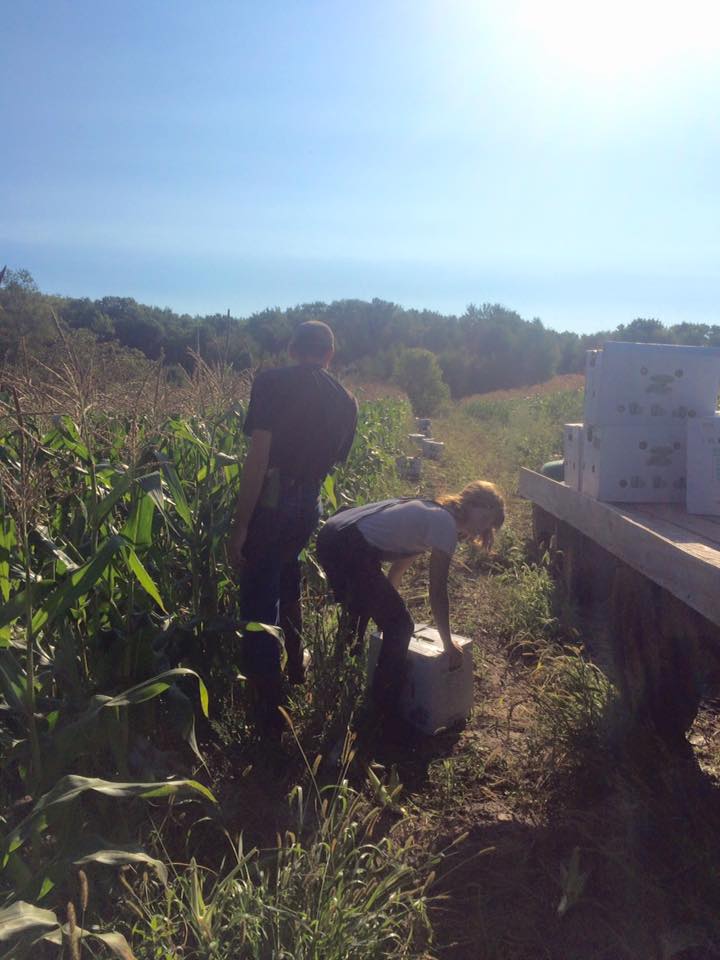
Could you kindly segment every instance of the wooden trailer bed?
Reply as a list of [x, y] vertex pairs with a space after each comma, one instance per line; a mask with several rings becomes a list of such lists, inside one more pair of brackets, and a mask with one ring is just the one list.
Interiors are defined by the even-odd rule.
[[522, 469], [518, 493], [532, 502], [537, 539], [556, 545], [560, 571], [568, 593], [578, 607], [593, 616], [592, 629], [604, 631], [611, 648], [616, 682], [631, 718], [648, 721], [664, 739], [672, 740], [689, 729], [703, 697], [717, 696], [720, 689], [720, 518], [688, 515], [683, 505], [606, 503], [594, 499], [532, 470]]

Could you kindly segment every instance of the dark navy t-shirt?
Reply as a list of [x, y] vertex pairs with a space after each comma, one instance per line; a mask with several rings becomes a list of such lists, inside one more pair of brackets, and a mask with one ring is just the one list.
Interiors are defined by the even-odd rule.
[[301, 364], [266, 370], [257, 375], [253, 383], [250, 402], [243, 429], [249, 437], [254, 430], [266, 430], [272, 434], [269, 467], [278, 469], [281, 475], [297, 479], [322, 481], [335, 464], [346, 459], [353, 441], [357, 419], [357, 403], [350, 393], [324, 369], [318, 366]]

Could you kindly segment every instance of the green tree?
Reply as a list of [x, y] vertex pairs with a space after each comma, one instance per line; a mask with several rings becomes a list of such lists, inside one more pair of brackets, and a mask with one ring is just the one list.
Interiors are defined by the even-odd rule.
[[407, 393], [415, 413], [420, 416], [428, 416], [435, 412], [441, 404], [449, 399], [449, 390], [442, 378], [442, 371], [436, 356], [430, 351], [420, 348], [408, 348], [400, 351], [395, 362], [394, 379]]
[[670, 339], [668, 329], [657, 319], [636, 318], [627, 325], [622, 324], [618, 326], [613, 338], [617, 340], [632, 342], [657, 343], [667, 343]]
[[294, 327], [286, 311], [275, 308], [265, 310], [251, 316], [247, 322], [248, 333], [258, 345], [263, 354], [277, 357], [286, 351], [291, 338]]
[[54, 339], [55, 330], [50, 311], [48, 299], [41, 294], [31, 274], [26, 269], [10, 270], [5, 269], [0, 290], [0, 358], [14, 359], [17, 355], [22, 340], [30, 351], [37, 350]]

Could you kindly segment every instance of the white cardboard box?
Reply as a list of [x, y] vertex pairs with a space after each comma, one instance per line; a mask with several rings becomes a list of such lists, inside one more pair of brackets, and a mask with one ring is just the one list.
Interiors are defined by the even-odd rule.
[[563, 430], [564, 478], [564, 483], [576, 490], [582, 490], [582, 456], [584, 433], [584, 425], [580, 423], [565, 424]]
[[603, 351], [599, 349], [586, 351], [585, 382], [584, 407], [584, 422], [591, 424], [599, 422], [598, 413], [598, 392], [601, 375]]
[[711, 416], [715, 413], [720, 385], [720, 348], [628, 343], [612, 341], [605, 344], [600, 356], [597, 351], [587, 351], [584, 420], [587, 425], [620, 425], [650, 420], [660, 423], [683, 423], [686, 419]]
[[[473, 701], [473, 672], [472, 639], [453, 634], [453, 638], [463, 651], [463, 663], [457, 670], [449, 671], [441, 639], [436, 629], [423, 624], [417, 624], [408, 650], [406, 676], [400, 703], [401, 713], [412, 725], [425, 734], [432, 735], [467, 719], [471, 713]], [[376, 632], [371, 635], [368, 651], [368, 682], [372, 680], [382, 641], [381, 635]]]
[[687, 422], [687, 512], [693, 514], [720, 515], [720, 415], [709, 418], [699, 418]]
[[600, 500], [620, 502], [684, 502], [686, 493], [686, 425], [671, 422], [663, 424], [642, 422], [632, 425], [585, 426], [583, 446], [582, 492]]
[[424, 438], [421, 446], [422, 454], [425, 457], [429, 459], [437, 460], [441, 459], [444, 449], [444, 442], [428, 438]]

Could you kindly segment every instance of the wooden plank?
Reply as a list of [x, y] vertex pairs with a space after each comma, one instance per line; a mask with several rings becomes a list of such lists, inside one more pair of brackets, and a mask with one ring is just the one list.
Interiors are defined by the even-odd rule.
[[672, 523], [682, 529], [693, 532], [709, 542], [717, 543], [720, 548], [720, 517], [715, 518], [699, 515], [690, 515], [680, 504], [644, 504], [640, 505], [633, 505], [633, 512]]
[[632, 506], [600, 502], [530, 470], [523, 469], [520, 476], [519, 493], [590, 538], [611, 553], [669, 591], [679, 599], [715, 623], [720, 625], [720, 553], [713, 543], [690, 532], [684, 532], [672, 523], [656, 518], [634, 516]]

